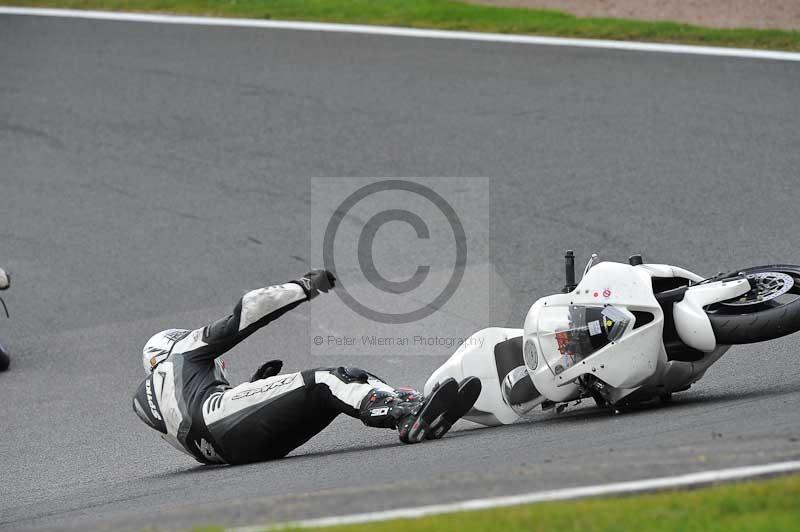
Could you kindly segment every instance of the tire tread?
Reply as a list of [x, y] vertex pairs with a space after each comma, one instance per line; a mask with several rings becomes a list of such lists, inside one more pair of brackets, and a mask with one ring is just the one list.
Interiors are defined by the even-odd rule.
[[[786, 305], [750, 313], [735, 315], [728, 314], [720, 315], [712, 313], [707, 313], [718, 344], [729, 345], [755, 343], [774, 339], [791, 334], [800, 330], [800, 297]], [[789, 271], [800, 276], [800, 266], [790, 265], [772, 265], [750, 268], [743, 270], [748, 272], [769, 271]]]

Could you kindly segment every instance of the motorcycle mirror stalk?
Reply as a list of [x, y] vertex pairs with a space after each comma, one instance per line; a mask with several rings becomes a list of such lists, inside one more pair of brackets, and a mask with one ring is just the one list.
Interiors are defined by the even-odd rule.
[[568, 293], [573, 291], [577, 286], [575, 279], [575, 256], [573, 250], [567, 250], [565, 254], [565, 271], [566, 283], [562, 290], [562, 293]]
[[[575, 256], [573, 250], [567, 250], [565, 254], [565, 273], [566, 283], [562, 289], [562, 293], [568, 293], [573, 291], [577, 286], [575, 275]], [[597, 254], [593, 253], [588, 261], [583, 273], [584, 276], [597, 263], [599, 258]], [[643, 264], [643, 259], [642, 255], [637, 253], [630, 256], [628, 261], [631, 266], [635, 266]]]

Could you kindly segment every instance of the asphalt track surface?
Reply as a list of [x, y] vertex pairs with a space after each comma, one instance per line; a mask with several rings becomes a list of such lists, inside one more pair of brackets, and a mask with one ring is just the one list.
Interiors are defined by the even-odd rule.
[[[7, 297], [13, 320], [0, 322], [0, 336], [14, 354], [12, 370], [0, 375], [0, 529], [185, 527], [201, 523], [248, 524], [395, 508], [800, 458], [800, 336], [732, 350], [692, 389], [671, 405], [618, 416], [587, 408], [535, 415], [531, 422], [480, 431], [465, 423], [440, 442], [401, 446], [393, 435], [344, 418], [284, 460], [241, 467], [200, 467], [150, 434], [130, 410], [130, 395], [142, 375], [138, 349], [152, 332], [180, 324], [200, 325], [223, 314], [246, 289], [289, 279], [308, 268], [310, 176], [486, 176], [491, 178], [491, 258], [511, 296], [492, 316], [494, 324], [519, 326], [530, 303], [562, 285], [560, 257], [566, 247], [619, 260], [636, 250], [652, 261], [681, 264], [703, 274], [772, 262], [800, 263], [800, 136], [800, 67], [788, 62], [272, 30], [195, 27], [2, 16], [0, 31], [0, 263], [17, 274]], [[279, 355], [289, 371], [321, 365], [308, 351], [308, 309], [302, 308], [240, 346], [230, 358], [235, 378], [244, 379], [265, 356]], [[353, 356], [336, 362], [366, 366], [395, 381], [419, 386], [443, 358], [422, 356], [384, 360]]]

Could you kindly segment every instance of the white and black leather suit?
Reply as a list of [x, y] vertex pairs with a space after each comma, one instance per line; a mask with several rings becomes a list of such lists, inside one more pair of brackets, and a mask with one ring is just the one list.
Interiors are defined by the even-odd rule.
[[[133, 408], [142, 421], [157, 431], [172, 445], [203, 463], [245, 463], [282, 457], [321, 431], [341, 412], [360, 419], [370, 426], [396, 428], [398, 418], [419, 404], [420, 400], [397, 391], [370, 373], [354, 368], [324, 368], [271, 376], [232, 387], [216, 359], [253, 333], [315, 295], [319, 292], [303, 278], [299, 281], [253, 290], [242, 297], [229, 316], [197, 330], [174, 329], [166, 332], [170, 346], [167, 357], [154, 366], [151, 374], [139, 385], [133, 400]], [[403, 404], [406, 408], [386, 408]]]

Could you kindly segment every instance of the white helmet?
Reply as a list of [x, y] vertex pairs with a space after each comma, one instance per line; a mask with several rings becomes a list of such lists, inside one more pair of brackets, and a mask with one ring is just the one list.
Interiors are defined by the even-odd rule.
[[143, 349], [142, 356], [143, 367], [148, 375], [152, 373], [153, 369], [161, 362], [166, 359], [175, 343], [187, 335], [191, 331], [184, 329], [169, 329], [160, 332], [150, 338], [145, 345]]

